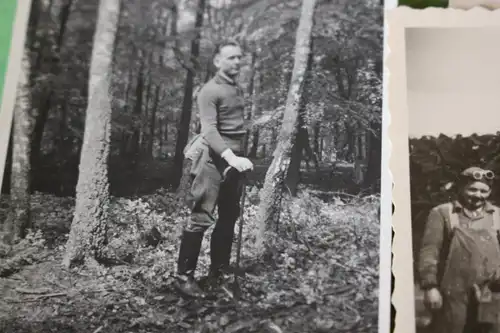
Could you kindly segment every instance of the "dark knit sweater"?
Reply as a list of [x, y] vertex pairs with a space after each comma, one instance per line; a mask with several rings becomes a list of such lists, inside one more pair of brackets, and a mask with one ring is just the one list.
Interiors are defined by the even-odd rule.
[[236, 152], [241, 150], [240, 142], [245, 133], [244, 108], [244, 98], [241, 88], [233, 81], [229, 78], [218, 73], [217, 75], [206, 83], [200, 91], [197, 98], [201, 125], [201, 133], [214, 152], [219, 155], [225, 150], [229, 148]]

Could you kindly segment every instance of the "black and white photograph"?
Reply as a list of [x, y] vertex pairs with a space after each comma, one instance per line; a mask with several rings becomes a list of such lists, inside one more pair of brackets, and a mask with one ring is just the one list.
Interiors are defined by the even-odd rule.
[[[9, 141], [1, 185], [0, 212], [0, 331], [6, 333], [84, 332], [88, 333], [223, 332], [230, 333], [381, 332], [379, 292], [381, 271], [390, 267], [380, 267], [383, 107], [384, 2], [374, 0], [31, 0], [23, 47], [14, 59], [21, 71], [17, 80], [6, 81], [5, 86], [16, 87], [13, 115]], [[465, 52], [479, 49], [478, 31], [452, 38], [440, 30], [414, 31], [410, 39], [410, 60], [416, 63], [411, 83], [415, 105], [412, 147], [414, 225], [427, 247], [421, 251], [427, 275], [426, 294], [434, 306], [457, 311], [433, 276], [432, 256], [440, 239], [436, 212], [428, 229], [423, 228], [428, 210], [448, 200], [447, 183], [461, 176], [461, 194], [459, 222], [486, 226], [481, 235], [492, 233], [486, 227], [495, 211], [495, 175], [500, 172], [497, 99], [500, 82], [500, 48], [486, 42], [487, 57], [468, 62]], [[450, 121], [461, 111], [447, 107], [446, 99], [425, 100], [418, 92], [444, 84], [443, 63], [473, 75], [465, 81], [452, 81], [445, 94], [461, 97], [468, 127], [452, 127]], [[436, 48], [455, 40], [449, 55], [436, 59], [427, 43], [431, 35]], [[437, 66], [430, 78], [417, 68], [424, 60]], [[455, 239], [457, 261], [462, 254], [461, 241], [470, 241], [465, 226], [463, 238]], [[491, 70], [478, 73], [473, 63], [491, 61]], [[494, 251], [493, 242], [482, 241], [485, 251]], [[464, 90], [477, 92], [477, 96], [468, 98]], [[454, 325], [466, 319], [458, 313]], [[481, 292], [491, 286], [480, 284]]]
[[410, 159], [409, 163], [413, 252], [415, 287], [415, 304], [417, 332], [455, 333], [500, 332], [500, 194], [498, 190], [500, 173], [500, 61], [500, 45], [491, 41], [500, 39], [500, 27], [440, 27], [436, 28], [406, 28], [406, 63], [409, 146]]

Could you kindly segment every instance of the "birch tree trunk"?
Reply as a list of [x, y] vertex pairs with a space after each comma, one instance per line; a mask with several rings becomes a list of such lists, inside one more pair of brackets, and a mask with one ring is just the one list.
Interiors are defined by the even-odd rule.
[[307, 107], [310, 98], [309, 98], [311, 86], [311, 74], [313, 63], [313, 53], [314, 51], [312, 43], [310, 41], [310, 50], [302, 85], [302, 91], [299, 104], [299, 111], [297, 125], [297, 133], [294, 140], [291, 154], [289, 167], [287, 172], [286, 185], [291, 195], [295, 197], [297, 195], [297, 191], [301, 175], [301, 163], [304, 158], [303, 151], [310, 149], [309, 142], [308, 130], [306, 126], [305, 121], [308, 112]]
[[18, 85], [17, 99], [15, 104], [13, 120], [12, 151], [12, 160], [10, 180], [10, 211], [4, 226], [7, 234], [7, 240], [14, 240], [25, 237], [27, 229], [31, 228], [30, 211], [30, 176], [31, 166], [30, 162], [31, 142], [31, 135], [34, 123], [34, 118], [30, 104], [30, 92], [29, 81], [30, 73], [29, 54], [28, 56], [29, 49], [25, 47], [23, 56], [21, 74]]
[[263, 253], [267, 245], [268, 232], [276, 229], [279, 221], [280, 210], [283, 191], [283, 187], [290, 162], [293, 143], [296, 137], [298, 128], [300, 103], [302, 98], [303, 86], [304, 80], [308, 65], [308, 61], [311, 50], [311, 37], [316, 0], [303, 0], [300, 19], [296, 37], [295, 54], [294, 65], [280, 134], [278, 140], [278, 145], [275, 151], [273, 160], [266, 174], [264, 186], [261, 197], [260, 214], [260, 234], [257, 240], [259, 247]]
[[89, 81], [89, 95], [85, 126], [84, 139], [82, 147], [78, 181], [76, 189], [76, 206], [65, 254], [62, 262], [65, 267], [86, 262], [92, 263], [101, 258], [106, 242], [106, 226], [108, 217], [109, 201], [109, 187], [107, 167], [110, 139], [111, 103], [109, 94], [112, 63], [112, 52], [117, 30], [121, 0], [101, 0], [99, 7], [97, 25], [94, 38]]

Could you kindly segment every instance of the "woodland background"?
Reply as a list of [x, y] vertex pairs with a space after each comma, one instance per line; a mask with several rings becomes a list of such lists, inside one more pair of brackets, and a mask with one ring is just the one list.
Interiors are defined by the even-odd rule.
[[[0, 217], [5, 230], [0, 249], [0, 288], [2, 292], [0, 326], [4, 332], [62, 331], [201, 332], [313, 332], [342, 331], [375, 332], [377, 328], [379, 235], [382, 48], [382, 2], [373, 0], [261, 1], [218, 1], [33, 0], [23, 65], [26, 75], [21, 81], [2, 190]], [[211, 65], [214, 43], [231, 35], [243, 44], [248, 62], [240, 81], [247, 93], [247, 118], [253, 122], [249, 152], [256, 165], [249, 184], [244, 219], [242, 255], [241, 300], [230, 293], [213, 302], [209, 300], [184, 302], [171, 289], [181, 227], [189, 212], [182, 199], [186, 189], [186, 164], [181, 153], [188, 139], [199, 130], [195, 100], [198, 89], [215, 73]], [[206, 241], [200, 259], [201, 273], [207, 273], [208, 258]], [[90, 81], [103, 84], [102, 89], [89, 91]]]
[[[214, 43], [222, 38], [240, 33], [243, 17], [253, 24], [247, 32], [247, 68], [241, 79], [242, 86], [248, 89], [253, 78], [257, 86], [253, 102], [251, 96], [254, 92], [248, 91], [249, 103], [256, 103], [254, 119], [260, 119], [258, 134], [250, 143], [250, 155], [258, 165], [268, 165], [274, 150], [291, 75], [299, 1], [294, 1], [262, 4], [246, 1], [227, 9], [207, 6], [198, 50], [190, 56], [194, 5], [189, 3], [176, 15], [169, 15], [173, 7], [166, 1], [124, 2], [121, 10], [118, 34], [113, 56], [113, 112], [111, 146], [109, 166], [111, 193], [120, 196], [141, 195], [162, 187], [176, 186], [181, 178], [182, 159], [177, 143], [197, 130], [197, 112], [193, 98], [201, 85], [213, 75], [212, 56]], [[311, 70], [314, 81], [309, 89], [304, 150], [311, 166], [318, 163], [317, 182], [328, 188], [372, 189], [372, 193], [378, 193], [380, 177], [380, 145], [381, 97], [380, 92], [382, 61], [382, 32], [373, 17], [373, 0], [352, 5], [346, 1], [335, 1], [326, 9], [317, 11], [313, 35], [314, 63]], [[31, 53], [36, 75], [32, 89], [34, 106], [38, 111], [31, 147], [33, 190], [64, 196], [75, 194], [84, 126], [92, 41], [96, 23], [96, 1], [75, 1], [50, 10], [58, 16], [40, 13]], [[359, 187], [350, 179], [330, 178], [336, 161], [359, 162], [363, 173], [358, 176]], [[2, 193], [8, 193], [11, 159], [7, 158]], [[186, 131], [186, 124], [180, 124], [182, 115], [189, 112], [193, 120]], [[192, 82], [186, 83], [186, 69], [193, 66]], [[257, 67], [255, 79], [249, 70]]]

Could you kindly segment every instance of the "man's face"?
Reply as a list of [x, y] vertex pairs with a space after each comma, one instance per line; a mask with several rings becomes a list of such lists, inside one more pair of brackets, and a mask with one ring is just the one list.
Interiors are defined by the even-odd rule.
[[473, 181], [468, 183], [463, 189], [462, 196], [467, 206], [472, 209], [476, 209], [482, 207], [487, 199], [491, 193], [491, 188], [486, 184], [482, 182], [477, 181]]
[[221, 48], [219, 52], [214, 59], [214, 63], [217, 68], [222, 71], [227, 75], [233, 77], [237, 76], [240, 72], [242, 55], [242, 51], [240, 47], [231, 45], [226, 45]]

